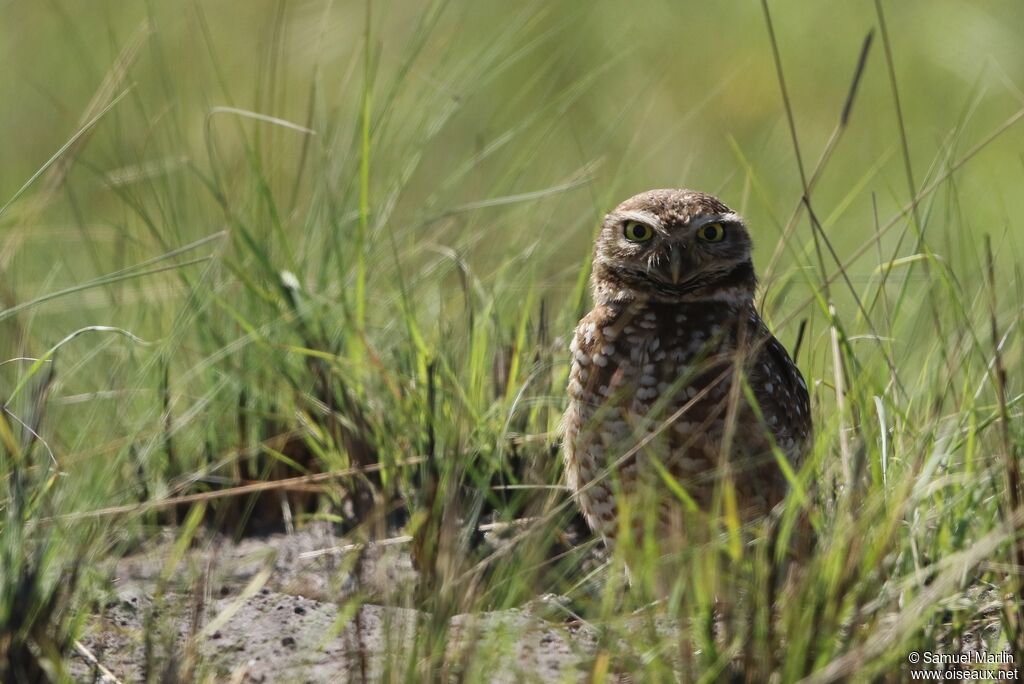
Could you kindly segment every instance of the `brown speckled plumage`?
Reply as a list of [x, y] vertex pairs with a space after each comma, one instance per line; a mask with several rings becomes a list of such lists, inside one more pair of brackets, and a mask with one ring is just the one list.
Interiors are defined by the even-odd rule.
[[[771, 447], [773, 442], [796, 469], [812, 434], [808, 394], [803, 378], [782, 345], [769, 332], [754, 307], [755, 278], [750, 255], [751, 241], [743, 220], [713, 196], [689, 190], [653, 190], [628, 199], [607, 216], [595, 246], [593, 275], [594, 309], [579, 322], [571, 348], [573, 357], [568, 389], [570, 402], [564, 419], [567, 479], [590, 526], [610, 542], [617, 536], [622, 497], [654, 490], [660, 534], [671, 533], [669, 526], [685, 505], [665, 482], [666, 474], [675, 479], [700, 510], [710, 511], [717, 482], [727, 475], [735, 486], [737, 507], [744, 522], [766, 515], [784, 496], [788, 485]], [[745, 377], [757, 404], [756, 409], [736, 379], [738, 370]]]

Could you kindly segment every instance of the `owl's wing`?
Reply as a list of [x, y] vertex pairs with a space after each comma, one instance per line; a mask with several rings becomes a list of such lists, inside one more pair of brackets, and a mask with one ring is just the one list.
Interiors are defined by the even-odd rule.
[[763, 322], [758, 319], [755, 325], [755, 339], [759, 349], [750, 371], [752, 386], [768, 428], [773, 434], [778, 445], [794, 462], [798, 462], [811, 436], [810, 403], [806, 384], [801, 373], [783, 346], [767, 329]]

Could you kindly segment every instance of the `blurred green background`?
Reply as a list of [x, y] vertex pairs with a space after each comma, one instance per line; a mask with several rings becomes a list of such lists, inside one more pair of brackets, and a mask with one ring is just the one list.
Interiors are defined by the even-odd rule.
[[[579, 286], [601, 216], [623, 198], [650, 187], [683, 186], [711, 191], [749, 218], [756, 241], [755, 263], [765, 279], [765, 311], [789, 347], [801, 318], [812, 321], [801, 363], [816, 378], [828, 377], [830, 352], [813, 286], [822, 279], [806, 215], [783, 244], [783, 229], [800, 203], [801, 184], [760, 3], [468, 2], [53, 2], [0, 6], [3, 157], [0, 194], [6, 202], [70, 139], [72, 144], [0, 217], [0, 292], [4, 309], [71, 287], [72, 293], [7, 314], [1, 321], [3, 357], [37, 356], [82, 326], [117, 326], [153, 343], [149, 348], [97, 332], [61, 348], [59, 398], [46, 424], [58, 453], [124, 452], [162, 424], [161, 372], [173, 378], [170, 406], [186, 427], [186, 445], [217, 452], [222, 430], [215, 407], [232, 407], [245, 387], [276, 392], [274, 377], [295, 322], [274, 274], [294, 272], [326, 340], [340, 340], [363, 318], [385, 365], [404, 355], [402, 344], [413, 341], [422, 354], [470, 345], [462, 322], [464, 298], [477, 299], [481, 313], [511, 345], [523, 311], [557, 311], [550, 335], [561, 345], [582, 305]], [[1024, 105], [1024, 7], [1018, 2], [887, 2], [885, 6], [915, 185], [927, 186]], [[814, 209], [840, 258], [848, 260], [911, 199], [882, 43], [876, 34], [850, 120], [813, 193]], [[863, 41], [878, 22], [872, 3], [778, 1], [770, 4], [804, 164], [809, 175], [840, 117]], [[1010, 127], [921, 204], [932, 251], [966, 282], [980, 286], [982, 234], [991, 233], [1001, 273], [1012, 273], [1020, 251], [1016, 217], [1024, 208], [1024, 127]], [[904, 336], [892, 344], [898, 365], [912, 359], [933, 280], [912, 260], [919, 247], [907, 215], [848, 267], [850, 282], [863, 295], [879, 277], [878, 262], [913, 257], [889, 274], [906, 300]], [[153, 268], [209, 256], [198, 263], [100, 285], [92, 281], [228, 231]], [[851, 291], [840, 283], [828, 294], [842, 314], [858, 315]], [[909, 374], [931, 377], [945, 369], [919, 357]], [[15, 387], [24, 364], [0, 366], [4, 387]], [[874, 346], [862, 342], [865, 369], [884, 368]], [[295, 421], [272, 397], [265, 410]], [[967, 312], [977, 292], [965, 289]]]

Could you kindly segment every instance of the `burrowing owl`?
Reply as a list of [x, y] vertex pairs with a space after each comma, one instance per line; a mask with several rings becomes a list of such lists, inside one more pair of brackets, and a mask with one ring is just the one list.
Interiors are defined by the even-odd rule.
[[[616, 538], [624, 502], [643, 489], [654, 492], [653, 520], [660, 534], [686, 510], [699, 512], [734, 503], [741, 519], [748, 522], [766, 514], [782, 499], [788, 486], [779, 452], [795, 469], [808, 443], [812, 427], [805, 381], [782, 345], [770, 334], [754, 306], [756, 280], [751, 257], [752, 242], [743, 219], [714, 197], [692, 190], [662, 189], [642, 193], [622, 203], [606, 217], [594, 251], [592, 282], [595, 308], [579, 322], [571, 347], [573, 357], [568, 389], [570, 401], [564, 420], [567, 479], [590, 526], [610, 543]], [[733, 487], [718, 486], [726, 477]]]

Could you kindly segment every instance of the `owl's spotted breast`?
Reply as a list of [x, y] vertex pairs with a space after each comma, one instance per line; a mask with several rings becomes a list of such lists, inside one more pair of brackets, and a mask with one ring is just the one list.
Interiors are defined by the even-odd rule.
[[[614, 536], [616, 524], [615, 489], [632, 493], [645, 475], [655, 474], [648, 460], [656, 457], [701, 506], [709, 505], [720, 463], [729, 410], [730, 391], [737, 372], [746, 373], [759, 401], [760, 419], [743, 397], [737, 405], [733, 441], [728, 456], [748, 515], [765, 514], [785, 494], [785, 480], [771, 453], [772, 439], [790, 459], [797, 460], [807, 438], [808, 404], [803, 380], [780, 344], [769, 335], [754, 311], [742, 316], [726, 308], [697, 305], [675, 306], [660, 304], [645, 306], [614, 305], [598, 307], [579, 323], [571, 348], [573, 357], [568, 390], [570, 402], [566, 417], [566, 463], [570, 486], [578, 495], [587, 522], [606, 536]], [[737, 353], [745, 356], [737, 366]]]
[[[735, 490], [738, 508], [745, 521], [767, 514], [785, 495], [787, 482], [775, 455], [775, 446], [796, 467], [806, 448], [811, 432], [808, 392], [802, 376], [781, 344], [770, 333], [753, 306], [754, 273], [749, 258], [750, 240], [740, 219], [714, 198], [689, 191], [660, 191], [629, 200], [609, 216], [596, 246], [594, 276], [595, 308], [579, 322], [571, 347], [572, 363], [568, 387], [569, 403], [564, 420], [567, 479], [590, 525], [610, 541], [620, 528], [620, 497], [663, 490], [659, 500], [668, 517], [681, 506], [677, 487], [665, 487], [666, 477], [672, 478], [696, 507], [710, 509], [718, 481], [727, 474]], [[647, 220], [650, 229], [638, 230], [632, 223]], [[741, 375], [751, 394], [738, 382]]]

